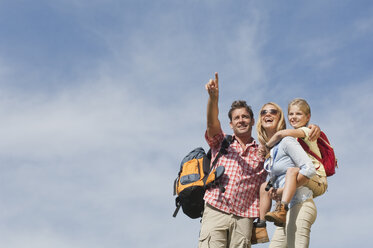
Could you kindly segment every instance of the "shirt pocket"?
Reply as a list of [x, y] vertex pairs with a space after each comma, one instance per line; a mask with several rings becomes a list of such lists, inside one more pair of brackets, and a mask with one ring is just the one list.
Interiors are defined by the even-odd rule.
[[254, 157], [251, 161], [247, 161], [247, 160], [242, 163], [241, 164], [242, 175], [245, 176], [251, 176], [256, 173], [262, 169], [263, 169], [263, 165], [260, 161], [259, 159], [255, 158]]
[[257, 157], [253, 157], [251, 160], [251, 161], [248, 162], [247, 166], [249, 170], [253, 173], [257, 173], [261, 171], [262, 170], [263, 170], [264, 163], [261, 159]]

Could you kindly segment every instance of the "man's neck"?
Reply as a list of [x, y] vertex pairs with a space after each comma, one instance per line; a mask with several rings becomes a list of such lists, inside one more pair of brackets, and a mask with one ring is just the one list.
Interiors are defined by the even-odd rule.
[[239, 136], [236, 135], [236, 138], [241, 145], [241, 146], [245, 147], [245, 146], [253, 141], [253, 137], [251, 135]]

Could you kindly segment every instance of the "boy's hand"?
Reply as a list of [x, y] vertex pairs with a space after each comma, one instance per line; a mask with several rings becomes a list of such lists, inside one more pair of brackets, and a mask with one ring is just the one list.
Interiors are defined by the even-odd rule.
[[309, 134], [309, 139], [310, 141], [314, 141], [318, 139], [320, 137], [320, 133], [321, 131], [319, 127], [320, 126], [318, 126], [314, 124], [311, 124], [308, 126], [311, 130]]

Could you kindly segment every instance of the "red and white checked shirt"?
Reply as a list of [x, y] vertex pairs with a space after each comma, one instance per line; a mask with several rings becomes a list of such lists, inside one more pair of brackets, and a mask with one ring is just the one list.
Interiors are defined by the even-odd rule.
[[[247, 144], [244, 150], [233, 134], [233, 140], [228, 149], [228, 154], [222, 155], [216, 165], [217, 166], [225, 166], [225, 173], [220, 182], [225, 188], [225, 192], [223, 194], [217, 187], [206, 190], [204, 198], [205, 202], [218, 209], [224, 212], [238, 216], [252, 218], [259, 217], [259, 189], [261, 184], [265, 181], [267, 174], [263, 167], [264, 158], [259, 157], [258, 146], [254, 139], [252, 143]], [[212, 161], [213, 161], [219, 150], [225, 135], [223, 132], [220, 133], [211, 138], [208, 137], [206, 132], [205, 137], [212, 151]]]

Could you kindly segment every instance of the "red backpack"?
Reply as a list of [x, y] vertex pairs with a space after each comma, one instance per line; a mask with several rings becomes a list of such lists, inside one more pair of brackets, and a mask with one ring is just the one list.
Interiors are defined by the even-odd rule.
[[311, 151], [309, 147], [302, 138], [298, 138], [298, 141], [306, 152], [314, 157], [323, 164], [327, 176], [331, 176], [335, 174], [335, 168], [338, 167], [337, 162], [337, 160], [333, 149], [327, 137], [324, 132], [321, 131], [320, 136], [317, 140], [317, 144], [321, 154], [321, 158]]

